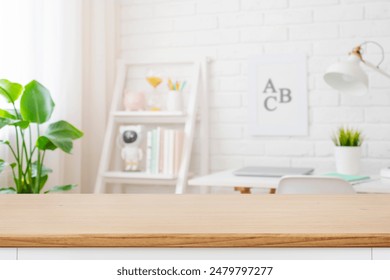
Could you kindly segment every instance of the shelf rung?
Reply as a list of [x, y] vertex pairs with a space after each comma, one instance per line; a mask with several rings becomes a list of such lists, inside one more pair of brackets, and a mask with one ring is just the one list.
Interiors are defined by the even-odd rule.
[[112, 172], [107, 172], [102, 175], [106, 178], [131, 179], [143, 179], [164, 180], [169, 180], [174, 179], [177, 177], [173, 175], [161, 174], [152, 174], [144, 172], [139, 172], [111, 171]]
[[177, 181], [176, 176], [167, 175], [163, 174], [150, 174], [142, 172], [137, 173], [133, 172], [110, 171], [112, 172], [107, 172], [103, 174], [103, 177], [105, 182], [122, 184], [141, 185], [176, 185]]
[[117, 111], [113, 113], [116, 116], [126, 116], [133, 117], [137, 116], [150, 117], [156, 117], [154, 116], [162, 117], [185, 116], [185, 114], [183, 112], [177, 111], [178, 112], [174, 111]]
[[187, 120], [187, 116], [181, 112], [134, 112], [118, 111], [113, 113], [113, 116], [116, 122], [123, 123], [179, 123], [184, 124]]

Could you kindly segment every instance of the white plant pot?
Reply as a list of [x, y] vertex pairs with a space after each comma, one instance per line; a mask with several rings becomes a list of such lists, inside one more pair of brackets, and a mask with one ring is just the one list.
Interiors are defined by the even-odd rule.
[[335, 146], [335, 151], [336, 169], [338, 173], [349, 175], [358, 175], [360, 170], [361, 147], [355, 147], [337, 146], [336, 148]]

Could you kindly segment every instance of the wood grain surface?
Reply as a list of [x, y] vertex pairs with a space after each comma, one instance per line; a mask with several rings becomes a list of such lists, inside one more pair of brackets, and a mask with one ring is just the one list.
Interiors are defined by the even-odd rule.
[[64, 194], [60, 195], [0, 195], [0, 247], [390, 247], [390, 195], [313, 196], [275, 195], [144, 195], [107, 194], [101, 195], [78, 194]]

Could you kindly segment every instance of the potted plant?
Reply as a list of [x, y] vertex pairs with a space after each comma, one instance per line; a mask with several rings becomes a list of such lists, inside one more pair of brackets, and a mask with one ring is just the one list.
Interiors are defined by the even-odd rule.
[[[12, 154], [12, 161], [8, 162], [4, 159], [0, 159], [0, 173], [7, 167], [12, 170], [14, 184], [11, 186], [0, 187], [0, 193], [41, 193], [45, 185], [52, 170], [44, 165], [45, 155], [47, 151], [52, 151], [58, 148], [66, 153], [71, 153], [73, 146], [73, 141], [82, 137], [83, 133], [78, 129], [66, 121], [62, 120], [49, 124], [43, 134], [41, 130], [41, 125], [48, 122], [54, 110], [55, 105], [48, 90], [41, 84], [34, 80], [24, 86], [2, 79], [0, 82], [0, 95], [4, 97], [9, 104], [9, 109], [0, 109], [0, 128], [9, 127], [15, 131], [15, 143], [5, 140], [0, 140], [0, 144], [7, 146]], [[56, 186], [44, 192], [52, 192], [67, 191], [73, 189], [76, 185], [68, 184], [69, 185]], [[33, 129], [36, 134], [36, 140], [33, 139]]]
[[335, 152], [336, 168], [338, 173], [350, 175], [355, 175], [359, 174], [360, 161], [361, 153], [361, 146], [363, 139], [361, 131], [356, 129], [346, 128], [341, 127], [337, 131], [333, 137], [333, 141], [335, 145]]

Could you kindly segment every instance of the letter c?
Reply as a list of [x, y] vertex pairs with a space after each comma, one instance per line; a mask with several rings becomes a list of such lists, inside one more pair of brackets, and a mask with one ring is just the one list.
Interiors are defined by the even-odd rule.
[[264, 106], [267, 111], [275, 111], [277, 108], [277, 106], [275, 106], [271, 108], [270, 108], [269, 104], [269, 100], [272, 99], [276, 101], [277, 101], [277, 98], [274, 96], [271, 96], [267, 97], [264, 101]]

